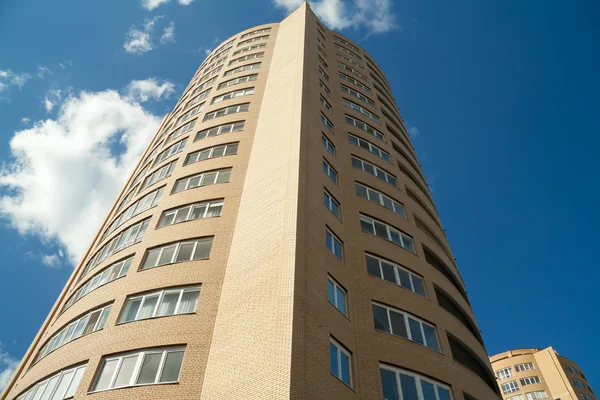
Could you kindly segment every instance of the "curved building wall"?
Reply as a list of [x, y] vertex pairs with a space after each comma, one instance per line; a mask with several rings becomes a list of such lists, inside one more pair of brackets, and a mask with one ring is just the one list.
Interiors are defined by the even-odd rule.
[[[426, 400], [430, 389], [438, 399], [498, 399], [497, 388], [467, 295], [425, 180], [385, 75], [367, 52], [347, 38], [323, 27], [306, 3], [280, 23], [253, 27], [227, 39], [203, 62], [174, 109], [165, 119], [80, 264], [73, 274], [3, 394], [1, 399], [90, 398], [100, 399], [145, 398], [167, 399], [400, 399], [398, 392], [416, 390]], [[173, 212], [193, 203], [195, 208]]]

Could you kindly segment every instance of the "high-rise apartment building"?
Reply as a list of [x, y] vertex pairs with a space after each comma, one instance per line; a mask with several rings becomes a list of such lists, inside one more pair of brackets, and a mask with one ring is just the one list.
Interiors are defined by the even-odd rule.
[[120, 399], [281, 400], [285, 399], [492, 400], [501, 397], [463, 284], [414, 150], [384, 74], [370, 56], [351, 40], [323, 27], [306, 3], [280, 23], [253, 27], [229, 38], [203, 62], [173, 111], [168, 114], [18, 368], [2, 398], [11, 400]]
[[580, 367], [573, 361], [558, 354], [552, 347], [542, 349], [535, 348], [511, 350], [489, 357], [503, 395], [504, 400], [526, 400], [549, 399], [572, 400], [598, 400], [595, 395]]

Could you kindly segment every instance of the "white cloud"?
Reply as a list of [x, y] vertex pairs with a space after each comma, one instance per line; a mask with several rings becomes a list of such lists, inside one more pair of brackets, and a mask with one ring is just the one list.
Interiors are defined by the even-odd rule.
[[214, 50], [211, 48], [202, 48], [202, 46], [199, 50], [202, 52], [204, 52], [205, 56], [207, 56]]
[[148, 10], [152, 10], [158, 7], [163, 4], [168, 2], [170, 0], [142, 0], [141, 5]]
[[60, 67], [63, 69], [65, 69], [72, 66], [73, 65], [71, 60], [67, 60], [67, 61], [59, 63]]
[[[139, 96], [137, 101], [114, 90], [106, 90], [99, 92], [82, 92], [76, 95], [70, 95], [57, 105], [58, 113], [55, 118], [38, 121], [30, 128], [15, 132], [10, 144], [13, 159], [1, 167], [0, 174], [0, 188], [4, 189], [0, 201], [0, 215], [23, 235], [37, 235], [47, 244], [65, 249], [65, 257], [74, 264], [80, 259], [146, 146], [160, 124], [161, 118], [149, 112], [140, 102], [153, 96], [164, 97], [168, 88], [153, 91], [139, 90], [148, 97]], [[120, 152], [114, 148], [124, 148]]]
[[7, 70], [0, 70], [0, 93], [7, 91], [11, 86], [15, 86], [21, 89], [25, 85], [26, 81], [30, 79], [31, 75], [24, 73], [15, 73], [9, 69]]
[[38, 66], [37, 72], [36, 75], [38, 78], [42, 79], [47, 75], [52, 75], [52, 71], [47, 67], [43, 66]]
[[28, 124], [29, 124], [30, 120], [29, 118], [25, 117], [21, 119], [21, 123], [25, 125]]
[[[395, 22], [396, 18], [392, 11], [393, 0], [321, 0], [317, 1], [309, 1], [312, 8], [315, 13], [326, 25], [332, 29], [341, 30], [348, 28], [354, 28], [363, 27], [367, 29], [370, 34], [376, 34], [388, 32], [397, 28], [397, 26]], [[293, 11], [302, 4], [303, 0], [273, 0], [273, 4], [289, 13]]]
[[157, 101], [163, 98], [168, 98], [175, 91], [175, 87], [172, 82], [166, 81], [160, 84], [156, 78], [149, 78], [145, 80], [135, 80], [130, 82], [126, 88], [126, 98], [131, 101], [145, 102], [152, 98]]
[[194, 0], [178, 0], [178, 2], [181, 6], [182, 5], [186, 6], [191, 4]]
[[414, 127], [410, 127], [408, 130], [409, 135], [414, 138], [420, 135], [420, 130], [419, 132], [418, 128], [413, 126]]
[[174, 32], [175, 28], [175, 24], [174, 22], [170, 22], [169, 26], [165, 28], [164, 29], [162, 36], [160, 38], [160, 43], [175, 42], [175, 34]]
[[139, 29], [132, 26], [126, 35], [124, 47], [127, 52], [135, 54], [142, 54], [151, 50], [155, 47], [152, 42], [151, 33], [154, 25], [158, 19], [162, 18], [162, 16], [156, 16], [152, 18], [146, 18], [143, 27]]
[[6, 352], [4, 350], [4, 345], [0, 341], [0, 394], [4, 388], [13, 374], [17, 366], [18, 366], [19, 360], [15, 359]]
[[41, 258], [43, 264], [51, 268], [58, 268], [62, 263], [61, 256], [60, 258], [59, 254], [55, 253], [55, 254], [42, 255]]
[[56, 104], [58, 104], [62, 99], [62, 90], [49, 90], [46, 94], [43, 103], [47, 113], [50, 113]]

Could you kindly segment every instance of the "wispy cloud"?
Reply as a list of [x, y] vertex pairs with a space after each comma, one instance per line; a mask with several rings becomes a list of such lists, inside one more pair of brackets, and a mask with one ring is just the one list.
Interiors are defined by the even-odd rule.
[[37, 72], [36, 75], [38, 78], [42, 79], [48, 75], [52, 75], [52, 71], [47, 67], [45, 66], [38, 66]]
[[4, 345], [0, 341], [0, 393], [6, 385], [13, 374], [20, 361], [14, 358], [4, 350]]
[[[340, 30], [350, 28], [354, 29], [362, 27], [366, 29], [369, 34], [380, 34], [388, 32], [398, 28], [396, 21], [396, 17], [392, 10], [393, 0], [320, 0], [318, 1], [309, 1], [310, 5], [317, 16], [329, 27], [333, 29]], [[302, 4], [303, 0], [272, 0], [275, 6], [284, 10], [288, 13], [294, 10]]]
[[0, 94], [8, 92], [10, 89], [10, 87], [17, 87], [18, 89], [22, 89], [26, 82], [31, 79], [31, 75], [27, 73], [15, 73], [9, 69], [7, 70], [0, 70]]
[[413, 126], [408, 129], [408, 131], [409, 135], [414, 138], [420, 135], [420, 132], [418, 128], [414, 126]]
[[[51, 268], [59, 268], [63, 262], [61, 254], [57, 253], [53, 253], [55, 254], [44, 254], [41, 256], [41, 260], [43, 264]], [[62, 251], [59, 252], [62, 253]]]
[[[171, 0], [141, 0], [141, 4], [146, 10], [150, 11], [160, 6], [169, 2]], [[195, 0], [178, 0], [178, 4], [186, 6], [189, 5]]]
[[50, 113], [56, 104], [61, 101], [63, 97], [63, 93], [62, 90], [49, 90], [46, 94], [44, 99], [43, 101], [44, 109], [45, 107], [47, 113]]
[[160, 38], [160, 43], [175, 42], [175, 24], [174, 22], [170, 22], [169, 26], [165, 28], [164, 29], [163, 33]]
[[[138, 55], [143, 54], [156, 48], [156, 36], [153, 36], [156, 22], [164, 16], [155, 16], [151, 18], [145, 18], [144, 23], [141, 27], [132, 26], [126, 35], [124, 46], [126, 52]], [[168, 26], [164, 28], [163, 32], [158, 41], [160, 44], [164, 44], [168, 42], [175, 42], [174, 34], [175, 26], [174, 22], [170, 22]]]
[[72, 67], [73, 64], [71, 60], [67, 60], [58, 64], [63, 69], [65, 69], [69, 67]]
[[125, 89], [126, 97], [128, 100], [138, 102], [145, 102], [151, 99], [157, 100], [167, 99], [175, 90], [175, 85], [169, 81], [165, 81], [159, 84], [159, 80], [155, 78], [149, 78], [144, 80], [135, 80], [130, 82]]

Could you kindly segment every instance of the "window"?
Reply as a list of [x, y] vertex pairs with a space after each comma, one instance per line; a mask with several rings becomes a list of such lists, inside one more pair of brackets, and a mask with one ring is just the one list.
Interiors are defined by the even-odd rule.
[[318, 56], [318, 58], [321, 64], [326, 68], [328, 68], [328, 64], [325, 62], [321, 56]]
[[245, 96], [254, 94], [254, 87], [250, 87], [252, 88], [243, 89], [226, 93], [222, 95], [213, 98], [211, 104], [213, 104], [226, 100], [243, 96]]
[[375, 176], [384, 181], [395, 187], [397, 186], [397, 182], [396, 178], [392, 175], [386, 172], [373, 164], [358, 158], [352, 155], [352, 163], [353, 167], [360, 169], [370, 174]]
[[185, 146], [187, 141], [187, 138], [175, 143], [160, 153], [158, 155], [154, 161], [152, 165], [154, 166], [158, 164], [164, 160], [180, 152], [184, 149]]
[[347, 107], [351, 109], [359, 112], [362, 114], [367, 116], [378, 123], [380, 123], [380, 121], [379, 117], [357, 104], [345, 99], [343, 99], [343, 104]]
[[206, 121], [217, 118], [227, 115], [236, 113], [245, 112], [249, 111], [249, 103], [243, 103], [245, 104], [240, 104], [227, 107], [219, 109], [205, 115], [203, 121]]
[[237, 58], [231, 61], [230, 61], [228, 65], [234, 65], [238, 63], [253, 59], [262, 58], [264, 57], [264, 52], [258, 52], [260, 53], [256, 53]]
[[346, 115], [345, 118], [346, 122], [349, 124], [359, 128], [364, 131], [369, 133], [379, 139], [383, 141], [384, 141], [384, 135], [373, 127], [368, 124], [367, 124], [362, 121]]
[[501, 384], [501, 389], [504, 395], [511, 393], [519, 391], [520, 389], [516, 381], [514, 380], [509, 382]]
[[208, 148], [191, 153], [187, 157], [184, 163], [186, 165], [208, 159], [224, 156], [237, 154], [238, 146], [239, 143], [231, 143], [229, 144], [221, 145]]
[[366, 258], [367, 270], [370, 275], [387, 281], [396, 284], [424, 297], [426, 297], [426, 295], [423, 278], [399, 265], [388, 260], [368, 254], [366, 254]]
[[174, 169], [177, 160], [174, 160], [160, 168], [156, 170], [145, 178], [138, 191], [139, 194], [141, 192], [150, 186], [160, 181], [169, 177]]
[[331, 141], [323, 134], [322, 137], [322, 143], [325, 149], [333, 156], [335, 155], [335, 147]]
[[337, 184], [337, 173], [326, 160], [323, 160], [322, 170], [323, 168], [323, 170], [330, 179], [336, 184]]
[[327, 59], [327, 55], [320, 46], [318, 46], [318, 50], [319, 54], [320, 54], [326, 57]]
[[63, 370], [43, 380], [38, 382], [26, 391], [16, 398], [18, 400], [60, 400], [72, 398], [77, 390], [86, 368], [86, 364]]
[[414, 246], [414, 242], [412, 237], [387, 224], [361, 214], [360, 219], [361, 228], [363, 232], [372, 234], [394, 243], [407, 250], [413, 253], [416, 253]]
[[[530, 392], [526, 394], [527, 398], [527, 400], [534, 400], [548, 398], [548, 397], [547, 393], [543, 390], [539, 391], [536, 391]], [[580, 399], [583, 400], [592, 400], [592, 399], [588, 397], [587, 399]]]
[[180, 179], [176, 181], [173, 189], [173, 193], [177, 193], [186, 190], [192, 189], [197, 187], [229, 182], [232, 168], [226, 168], [224, 169], [207, 171]]
[[48, 354], [60, 347], [82, 336], [101, 330], [104, 326], [113, 305], [109, 305], [104, 307], [91, 311], [79, 318], [70, 322], [59, 331], [53, 335], [39, 351], [36, 356], [34, 363], [37, 362]]
[[439, 382], [414, 373], [386, 365], [380, 363], [380, 372], [384, 399], [389, 400], [452, 400], [451, 392], [449, 387]]
[[334, 36], [334, 40], [347, 46], [348, 47], [349, 47], [356, 51], [360, 51], [358, 48], [348, 42], [343, 39], [336, 36]]
[[512, 396], [507, 398], [506, 400], [524, 400], [523, 395], [515, 395], [517, 396]]
[[340, 218], [340, 207], [339, 203], [333, 196], [328, 193], [330, 192], [325, 191], [324, 194], [324, 203], [327, 208], [338, 218]]
[[343, 244], [339, 238], [332, 232], [328, 228], [326, 231], [326, 245], [330, 252], [334, 254], [338, 259], [343, 260]]
[[373, 302], [372, 305], [375, 329], [384, 332], [407, 339], [425, 346], [437, 351], [440, 351], [435, 327], [425, 322], [418, 318], [403, 311], [386, 306]]
[[188, 111], [183, 114], [177, 119], [176, 123], [177, 125], [184, 121], [201, 112], [204, 106], [204, 102], [192, 108]]
[[342, 85], [340, 85], [340, 87], [341, 91], [359, 99], [365, 102], [371, 106], [374, 106], [374, 102], [372, 100], [358, 92], [346, 86]]
[[[366, 80], [367, 78], [366, 76], [362, 74], [358, 71], [351, 67], [339, 62], [337, 62], [337, 66], [342, 69], [351, 73], [361, 78]], [[370, 88], [367, 87], [363, 85], [365, 89], [365, 90], [370, 91]], [[346, 79], [347, 80], [348, 79], [344, 78], [342, 79]]]
[[540, 383], [540, 380], [538, 376], [531, 376], [529, 377], [521, 378], [520, 380], [521, 386], [526, 386], [528, 385]]
[[174, 383], [178, 381], [182, 362], [184, 355], [185, 347], [169, 347], [165, 348], [157, 348], [142, 350], [103, 357], [96, 379], [93, 385], [92, 391], [95, 392], [124, 387], [142, 385], [168, 383]]
[[215, 82], [217, 78], [215, 77], [205, 82], [199, 86], [192, 92], [192, 96], [200, 92], [205, 89], [211, 85]]
[[334, 375], [348, 386], [352, 387], [351, 359], [351, 353], [340, 344], [332, 338], [330, 338], [330, 369], [333, 375]]
[[226, 87], [233, 86], [238, 84], [252, 81], [256, 81], [257, 79], [258, 74], [251, 74], [253, 75], [248, 75], [240, 77], [235, 79], [229, 80], [220, 84], [219, 83], [218, 89], [221, 89]]
[[337, 309], [344, 315], [347, 315], [347, 307], [346, 290], [333, 279], [334, 278], [328, 277], [328, 301]]
[[[579, 399], [582, 400], [594, 400], [591, 397], [584, 394], [578, 394]], [[538, 392], [534, 392], [532, 393], [536, 393]], [[537, 398], [541, 398], [543, 397], [539, 397]], [[543, 392], [544, 394], [546, 393], [544, 392]], [[527, 399], [529, 400], [529, 398]], [[547, 398], [547, 395], [546, 396]]]
[[212, 137], [227, 133], [241, 131], [243, 130], [245, 125], [245, 121], [238, 121], [229, 123], [212, 127], [208, 129], [198, 132], [195, 137], [194, 142], [200, 140], [204, 139], [208, 137]]
[[241, 46], [245, 44], [251, 43], [256, 41], [267, 40], [269, 37], [269, 35], [262, 35], [264, 36], [260, 36], [249, 39], [242, 41], [237, 44], [237, 47]]
[[200, 286], [192, 286], [188, 287], [169, 289], [150, 292], [140, 295], [127, 297], [123, 310], [119, 319], [119, 323], [130, 322], [149, 318], [169, 316], [180, 314], [193, 313], [196, 309], [197, 304], [200, 291]]
[[331, 92], [327, 86], [320, 80], [319, 79], [319, 83], [322, 90], [329, 96], [331, 95]]
[[202, 259], [208, 259], [213, 241], [213, 237], [204, 237], [197, 239], [192, 239], [184, 241], [172, 243], [148, 250], [141, 268], [143, 270], [165, 265], [170, 264]]
[[586, 385], [582, 382], [574, 378], [572, 378], [572, 381], [574, 385], [580, 388], [585, 389], [586, 389]]
[[197, 119], [194, 119], [179, 128], [175, 131], [168, 135], [167, 140], [166, 138], [165, 144], [170, 142], [171, 141], [192, 130], [194, 126]]
[[333, 44], [336, 49], [346, 53], [360, 60], [362, 59], [359, 55], [348, 49], [344, 47], [337, 44]]
[[125, 229], [118, 234], [111, 240], [103, 246], [95, 254], [88, 262], [80, 278], [86, 275], [87, 273], [104, 260], [111, 255], [114, 254], [123, 249], [139, 242], [143, 239], [145, 231], [149, 225], [150, 218], [145, 219]]
[[336, 53], [336, 56], [341, 59], [354, 65], [360, 67], [358, 68], [364, 69], [364, 66], [363, 66], [354, 60], [342, 54], [338, 53]]
[[101, 242], [112, 232], [127, 221], [145, 211], [157, 205], [164, 191], [164, 187], [161, 187], [147, 194], [143, 197], [132, 204], [114, 219], [104, 232], [99, 242]]
[[403, 205], [390, 197], [381, 192], [377, 190], [362, 184], [355, 183], [356, 192], [357, 196], [371, 201], [383, 206], [388, 209], [396, 213], [405, 218], [407, 218], [404, 207]]
[[132, 263], [133, 257], [116, 262], [94, 275], [70, 297], [63, 307], [62, 312], [69, 308], [73, 304], [80, 299], [99, 287], [118, 279], [126, 275]]
[[327, 81], [329, 80], [329, 76], [319, 67], [319, 70], [321, 77]]
[[206, 80], [207, 79], [214, 77], [222, 70], [222, 66], [219, 66], [208, 73], [202, 76], [199, 80], [199, 82], [202, 82]]
[[208, 97], [209, 92], [210, 94], [211, 89], [208, 89], [198, 95], [190, 100], [186, 105], [186, 109], [187, 109], [191, 106]]
[[[131, 185], [133, 186], [134, 185], [145, 175], [147, 171], [150, 167], [150, 163], [148, 161], [137, 174], [133, 180]], [[153, 151], [153, 152], [159, 149], [158, 148], [158, 147]], [[149, 156], [148, 160], [150, 158]]]
[[332, 108], [330, 104], [321, 96], [320, 95], [320, 100], [322, 104], [329, 113], [331, 114], [332, 110]]
[[228, 76], [238, 72], [254, 69], [260, 68], [261, 64], [260, 62], [252, 64], [246, 65], [244, 65], [236, 68], [225, 72], [223, 76]]
[[271, 30], [270, 26], [269, 28], [264, 28], [257, 30], [252, 31], [245, 34], [240, 37], [243, 38], [244, 38], [255, 34], [268, 32], [272, 31]]
[[575, 368], [572, 367], [568, 365], [566, 365], [566, 369], [567, 371], [572, 373], [576, 375], [579, 375], [579, 371]]
[[333, 125], [329, 119], [321, 112], [320, 116], [323, 123], [327, 128], [329, 130], [333, 132], [334, 128]]
[[348, 134], [348, 139], [350, 143], [354, 145], [365, 149], [381, 158], [386, 161], [391, 163], [391, 158], [389, 154], [377, 146], [374, 145], [368, 141], [362, 139], [353, 135]]
[[507, 367], [496, 371], [496, 375], [499, 380], [501, 380], [513, 377], [514, 375], [513, 370], [512, 372], [512, 367]]
[[520, 372], [528, 370], [535, 370], [535, 367], [533, 363], [521, 363], [523, 364], [519, 364], [515, 365], [515, 370], [516, 372]]
[[199, 202], [187, 205], [177, 208], [165, 211], [163, 213], [157, 227], [158, 228], [178, 223], [207, 218], [217, 217], [221, 215], [223, 204], [223, 199]]
[[266, 47], [266, 44], [264, 43], [261, 44], [249, 46], [235, 51], [233, 53], [234, 56], [238, 54]]

